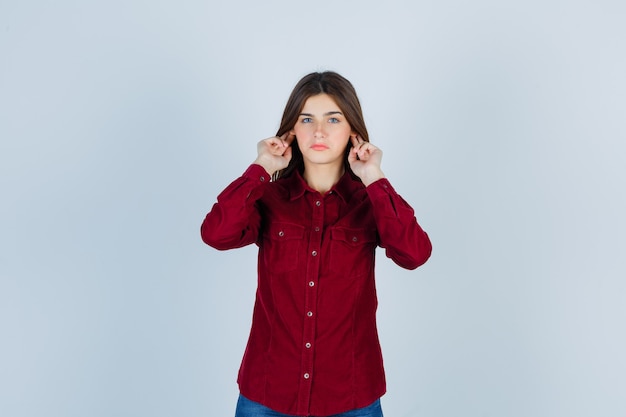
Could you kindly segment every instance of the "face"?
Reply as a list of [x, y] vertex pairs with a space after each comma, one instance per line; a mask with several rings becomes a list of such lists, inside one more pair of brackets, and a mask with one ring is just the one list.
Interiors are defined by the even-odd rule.
[[306, 102], [291, 133], [296, 136], [297, 142], [304, 159], [305, 167], [310, 164], [329, 164], [336, 165], [339, 170], [343, 165], [344, 153], [352, 132], [351, 127], [336, 102], [325, 93], [310, 97]]

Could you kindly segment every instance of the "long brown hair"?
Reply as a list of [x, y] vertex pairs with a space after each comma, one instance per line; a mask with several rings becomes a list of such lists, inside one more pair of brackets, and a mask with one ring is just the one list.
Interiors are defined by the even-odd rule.
[[[310, 73], [301, 79], [294, 88], [288, 100], [284, 110], [280, 126], [276, 135], [280, 136], [292, 129], [295, 125], [307, 99], [313, 96], [321, 94], [327, 94], [336, 102], [354, 132], [365, 141], [369, 141], [369, 138], [360, 103], [353, 85], [345, 78], [335, 72], [327, 71]], [[303, 158], [298, 146], [297, 147], [297, 138], [291, 143], [292, 151], [292, 158], [288, 166], [284, 169], [276, 172], [273, 177], [274, 180], [291, 175], [294, 170], [303, 171], [304, 167]], [[349, 171], [347, 156], [352, 146], [352, 141], [348, 141], [345, 154], [344, 164]]]

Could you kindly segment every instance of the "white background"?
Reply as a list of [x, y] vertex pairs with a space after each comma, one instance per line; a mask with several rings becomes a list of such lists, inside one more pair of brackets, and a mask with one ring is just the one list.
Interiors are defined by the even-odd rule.
[[555, 417], [626, 416], [626, 241], [626, 76], [626, 6], [619, 0], [441, 1], [122, 1], [0, 1], [0, 415], [9, 417], [232, 416], [237, 394], [236, 375], [249, 329], [256, 278], [255, 247], [221, 253], [201, 243], [198, 227], [220, 191], [255, 159], [257, 141], [275, 133], [289, 92], [302, 76], [314, 70], [336, 70], [352, 81], [361, 98], [372, 141], [384, 150], [383, 169], [397, 190], [410, 202], [435, 245], [431, 260], [416, 271], [401, 270], [379, 252], [377, 274], [380, 301], [379, 322], [389, 390], [382, 403], [388, 417]]

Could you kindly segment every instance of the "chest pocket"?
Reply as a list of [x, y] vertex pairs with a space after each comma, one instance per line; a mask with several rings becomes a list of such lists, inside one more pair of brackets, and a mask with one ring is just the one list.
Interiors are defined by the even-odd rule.
[[339, 279], [352, 276], [356, 276], [368, 273], [374, 268], [374, 253], [377, 242], [375, 230], [368, 230], [353, 228], [345, 228], [341, 227], [330, 229], [330, 260], [329, 271], [330, 275]]
[[299, 257], [301, 253], [303, 245], [305, 229], [303, 226], [296, 224], [276, 222], [269, 225], [263, 236], [263, 254], [262, 258], [267, 269], [272, 272], [277, 273], [293, 271], [297, 268]]

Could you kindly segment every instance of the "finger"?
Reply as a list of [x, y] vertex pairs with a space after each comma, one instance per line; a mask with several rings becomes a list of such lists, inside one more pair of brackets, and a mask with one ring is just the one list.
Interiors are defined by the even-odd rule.
[[284, 152], [287, 147], [289, 147], [289, 143], [287, 140], [288, 134], [282, 134], [284, 135], [272, 137], [272, 142], [271, 144], [273, 148], [274, 148], [281, 154]]
[[356, 147], [360, 150], [362, 150], [366, 148], [370, 145], [369, 142], [365, 141], [363, 138], [358, 135], [356, 135], [356, 137], [358, 144]]
[[353, 147], [349, 150], [348, 155], [348, 163], [352, 165], [352, 164], [358, 160], [357, 154], [356, 151], [357, 151], [356, 147]]
[[285, 136], [285, 140], [284, 140], [288, 147], [295, 139], [295, 135], [289, 132], [287, 132], [282, 136]]
[[292, 147], [288, 146], [284, 152], [282, 156], [287, 159], [288, 163], [291, 160], [292, 156]]
[[365, 150], [366, 150], [371, 153], [372, 152], [376, 151], [379, 149], [375, 146], [368, 142], [362, 142], [360, 145], [360, 149]]
[[286, 143], [285, 145], [283, 134], [283, 136], [275, 136], [272, 138], [273, 140], [272, 142], [273, 146], [276, 146], [282, 149], [283, 149], [286, 147]]
[[286, 146], [285, 145], [280, 139], [281, 138], [274, 137], [270, 138], [269, 138], [264, 141], [268, 152], [274, 155], [282, 155], [284, 152]]
[[281, 140], [279, 137], [275, 136], [274, 136], [264, 140], [265, 144], [266, 144], [271, 147], [281, 144]]
[[368, 160], [371, 156], [373, 152], [375, 152], [376, 148], [372, 145], [366, 142], [365, 142], [360, 145], [360, 146], [358, 150], [358, 154], [360, 159], [363, 160]]
[[295, 139], [295, 135], [289, 132], [284, 132], [280, 137], [276, 136], [280, 141], [283, 148], [289, 147]]
[[351, 155], [352, 153], [354, 157], [354, 161], [360, 161], [362, 158], [360, 154], [359, 147], [359, 145], [356, 146], [351, 149]]

